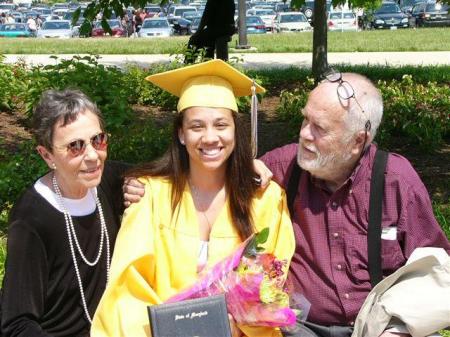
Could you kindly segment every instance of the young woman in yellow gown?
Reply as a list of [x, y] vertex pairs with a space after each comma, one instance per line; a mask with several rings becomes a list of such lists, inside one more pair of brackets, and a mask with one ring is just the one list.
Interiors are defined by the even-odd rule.
[[[91, 331], [91, 337], [138, 336], [151, 336], [147, 310], [147, 306], [161, 303], [197, 281], [201, 270], [205, 270], [232, 253], [240, 243], [253, 233], [269, 227], [270, 233], [264, 248], [280, 259], [290, 261], [294, 251], [294, 235], [286, 203], [285, 192], [273, 181], [264, 191], [255, 184], [250, 135], [245, 130], [237, 112], [236, 97], [251, 94], [252, 80], [222, 61], [214, 60], [199, 64], [151, 76], [147, 80], [180, 97], [177, 108], [179, 112], [175, 119], [172, 142], [166, 154], [159, 160], [135, 169], [132, 175], [138, 177], [145, 185], [145, 196], [125, 212], [112, 260], [110, 281], [95, 315]], [[279, 329], [264, 327], [237, 326], [231, 319], [233, 336], [281, 336]], [[256, 86], [256, 91], [263, 92], [263, 88]]]

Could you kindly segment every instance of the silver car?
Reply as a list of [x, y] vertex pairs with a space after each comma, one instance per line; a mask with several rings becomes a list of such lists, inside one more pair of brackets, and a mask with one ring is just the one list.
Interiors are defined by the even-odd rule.
[[147, 38], [160, 37], [168, 37], [173, 35], [173, 30], [169, 24], [168, 20], [165, 18], [148, 18], [150, 19], [145, 19], [140, 30], [138, 34], [139, 37]]
[[70, 21], [66, 20], [50, 20], [44, 22], [41, 29], [38, 30], [37, 34], [37, 38], [70, 38], [77, 34], [71, 27]]

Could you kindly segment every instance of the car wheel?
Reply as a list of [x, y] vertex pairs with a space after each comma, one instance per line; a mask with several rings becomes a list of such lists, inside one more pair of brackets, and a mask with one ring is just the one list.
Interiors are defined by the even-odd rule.
[[308, 8], [307, 8], [304, 13], [306, 16], [306, 17], [310, 18], [312, 15], [313, 14], [312, 9]]

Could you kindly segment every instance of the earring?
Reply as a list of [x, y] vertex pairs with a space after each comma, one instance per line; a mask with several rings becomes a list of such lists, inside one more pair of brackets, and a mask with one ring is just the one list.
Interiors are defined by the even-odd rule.
[[185, 141], [181, 139], [180, 138], [180, 143], [183, 145], [185, 145]]
[[56, 170], [56, 164], [54, 163], [52, 163], [52, 169], [55, 170]]

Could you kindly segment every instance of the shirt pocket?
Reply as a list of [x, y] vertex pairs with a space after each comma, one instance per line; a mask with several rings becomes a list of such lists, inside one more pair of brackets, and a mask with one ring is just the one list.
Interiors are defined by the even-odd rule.
[[381, 251], [382, 263], [383, 275], [385, 276], [389, 275], [405, 264], [406, 260], [404, 256], [401, 248], [400, 243], [397, 239], [395, 240], [389, 240], [381, 239]]
[[[348, 253], [346, 261], [351, 272], [351, 277], [354, 277], [354, 282], [358, 283], [369, 282], [370, 278], [368, 268], [368, 260], [367, 237], [366, 235], [356, 235], [347, 240], [347, 251]], [[381, 254], [383, 275], [387, 276], [399, 268], [406, 262], [402, 252], [400, 244], [398, 240], [385, 240], [381, 239]]]

